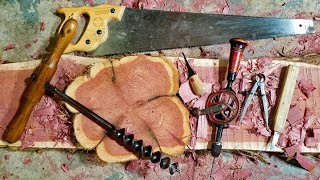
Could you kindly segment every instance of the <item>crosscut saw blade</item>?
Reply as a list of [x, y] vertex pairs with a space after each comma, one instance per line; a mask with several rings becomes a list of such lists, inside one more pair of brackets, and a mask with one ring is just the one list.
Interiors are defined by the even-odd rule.
[[197, 13], [177, 12], [126, 8], [122, 6], [106, 5], [101, 5], [96, 7], [64, 8], [57, 11], [65, 15], [66, 19], [71, 18], [77, 19], [81, 14], [87, 14], [90, 20], [82, 36], [77, 44], [70, 45], [65, 52], [80, 51], [85, 51], [92, 55], [107, 55], [136, 52], [159, 50], [177, 48], [198, 46], [209, 45], [228, 42], [231, 38], [238, 37], [243, 39], [252, 40], [306, 34], [314, 32], [313, 21], [304, 19], [286, 19], [267, 17], [256, 17]]

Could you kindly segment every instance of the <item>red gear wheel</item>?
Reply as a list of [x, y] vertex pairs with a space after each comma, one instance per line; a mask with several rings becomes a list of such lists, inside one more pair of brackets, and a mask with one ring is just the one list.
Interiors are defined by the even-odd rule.
[[239, 113], [240, 105], [239, 101], [236, 95], [233, 91], [225, 89], [223, 89], [211, 94], [208, 97], [206, 104], [206, 108], [219, 104], [224, 104], [225, 108], [224, 108], [219, 111], [215, 113], [213, 113], [207, 114], [209, 121], [211, 121], [217, 124], [228, 124], [232, 121], [237, 117]]

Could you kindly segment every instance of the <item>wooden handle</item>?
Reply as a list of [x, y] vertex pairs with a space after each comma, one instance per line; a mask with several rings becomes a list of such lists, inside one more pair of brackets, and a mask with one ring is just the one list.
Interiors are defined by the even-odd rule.
[[275, 114], [273, 119], [274, 121], [274, 131], [280, 132], [284, 127], [286, 121], [290, 106], [292, 97], [294, 92], [295, 86], [299, 71], [299, 67], [293, 65], [289, 65], [286, 70], [284, 77], [284, 81], [282, 86], [280, 90], [280, 95], [276, 106], [275, 107]]
[[237, 73], [239, 69], [240, 62], [243, 58], [243, 53], [245, 48], [248, 44], [248, 42], [240, 38], [234, 38], [230, 40], [231, 48], [229, 59], [228, 72], [231, 73]]
[[55, 47], [48, 59], [44, 61], [37, 72], [32, 75], [31, 83], [27, 86], [22, 96], [19, 107], [14, 117], [9, 124], [6, 129], [3, 135], [2, 139], [9, 143], [13, 143], [17, 142], [20, 138], [25, 128], [28, 121], [30, 115], [36, 105], [44, 94], [45, 92], [44, 84], [50, 81], [56, 71], [60, 57], [71, 41], [75, 35], [78, 24], [76, 20], [70, 19], [64, 25], [58, 36], [57, 42]]
[[104, 4], [94, 7], [82, 6], [84, 7], [66, 8], [62, 8], [57, 11], [58, 13], [63, 14], [67, 19], [62, 22], [62, 26], [68, 18], [71, 18], [77, 20], [84, 14], [88, 16], [89, 20], [85, 30], [82, 34], [79, 41], [75, 44], [71, 44], [66, 48], [65, 53], [76, 51], [82, 51], [87, 52], [95, 50], [99, 45], [105, 42], [108, 36], [108, 30], [107, 25], [110, 20], [120, 21], [125, 10], [125, 6], [113, 5]]
[[232, 90], [233, 92], [232, 85], [235, 80], [239, 69], [240, 63], [240, 62], [243, 58], [243, 53], [245, 48], [248, 44], [248, 42], [240, 38], [234, 38], [230, 40], [231, 47], [228, 65], [228, 69], [227, 78], [228, 83], [226, 89]]
[[211, 83], [204, 83], [197, 74], [195, 75], [194, 75], [189, 78], [189, 82], [191, 86], [192, 91], [195, 95], [200, 96], [206, 93], [207, 93], [211, 92], [212, 88], [211, 85], [212, 87]]

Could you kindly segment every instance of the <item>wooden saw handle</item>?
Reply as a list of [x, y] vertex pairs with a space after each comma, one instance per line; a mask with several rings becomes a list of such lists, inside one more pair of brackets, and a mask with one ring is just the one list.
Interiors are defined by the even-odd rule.
[[20, 105], [14, 117], [9, 124], [6, 129], [3, 135], [2, 139], [9, 143], [13, 143], [17, 142], [20, 138], [27, 124], [30, 115], [36, 105], [44, 94], [46, 89], [44, 87], [45, 83], [50, 81], [56, 71], [60, 57], [64, 51], [70, 43], [74, 36], [76, 32], [78, 25], [77, 21], [73, 19], [69, 19], [64, 25], [59, 33], [56, 45], [54, 49], [50, 55], [47, 60], [42, 63], [37, 72], [34, 73], [31, 77], [31, 82], [26, 88], [24, 92], [20, 101]]
[[289, 65], [286, 70], [284, 77], [284, 81], [282, 86], [280, 90], [280, 94], [279, 98], [278, 103], [275, 109], [275, 114], [273, 119], [274, 121], [274, 131], [280, 132], [284, 127], [286, 121], [290, 106], [292, 97], [294, 92], [295, 86], [299, 71], [299, 66]]
[[120, 21], [125, 10], [126, 6], [113, 5], [104, 4], [94, 7], [82, 6], [84, 7], [62, 8], [56, 12], [65, 16], [65, 19], [62, 23], [62, 25], [70, 18], [77, 20], [79, 19], [81, 15], [87, 15], [89, 18], [88, 23], [78, 42], [75, 44], [69, 44], [65, 51], [67, 53], [77, 51], [82, 51], [87, 52], [95, 50], [99, 45], [106, 41], [108, 34], [108, 30], [107, 25], [110, 20]]

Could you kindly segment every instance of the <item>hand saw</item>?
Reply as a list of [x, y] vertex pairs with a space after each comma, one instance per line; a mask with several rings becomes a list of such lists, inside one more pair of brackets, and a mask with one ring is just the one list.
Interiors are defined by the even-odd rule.
[[81, 51], [88, 52], [88, 55], [107, 55], [136, 52], [149, 51], [176, 48], [199, 46], [224, 43], [235, 37], [251, 40], [306, 34], [314, 32], [313, 21], [302, 19], [286, 19], [267, 17], [261, 17], [239, 16], [197, 13], [177, 12], [153, 10], [137, 9], [127, 8], [123, 6], [103, 4], [95, 7], [62, 8], [57, 11], [66, 17], [61, 26], [70, 18], [78, 20], [81, 15], [86, 14], [89, 18], [87, 25], [78, 42], [67, 47], [65, 53], [76, 51]]

